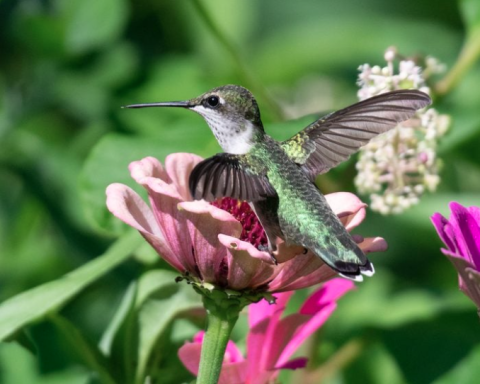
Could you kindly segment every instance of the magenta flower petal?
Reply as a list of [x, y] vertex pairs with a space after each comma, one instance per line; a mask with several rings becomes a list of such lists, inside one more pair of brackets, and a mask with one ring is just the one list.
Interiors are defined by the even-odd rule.
[[442, 251], [449, 259], [457, 270], [459, 277], [459, 284], [460, 288], [476, 305], [480, 310], [480, 208], [476, 207], [466, 208], [455, 202], [449, 204], [452, 214], [448, 220], [438, 213], [434, 214], [431, 219], [441, 239], [448, 249], [442, 249]]
[[470, 262], [474, 264], [476, 269], [480, 271], [480, 222], [476, 221], [474, 216], [465, 208], [456, 202], [449, 203], [452, 214], [450, 221], [454, 230], [455, 239], [458, 249], [458, 253], [467, 257]]
[[330, 303], [338, 301], [339, 299], [349, 291], [355, 289], [355, 286], [353, 282], [345, 279], [335, 278], [328, 282], [328, 284], [325, 284], [308, 298], [302, 306], [300, 310], [301, 314], [311, 315], [315, 315], [324, 306]]
[[459, 275], [459, 286], [462, 291], [474, 302], [476, 306], [480, 309], [480, 273], [474, 269], [470, 263], [459, 255], [454, 254], [448, 250], [442, 249], [442, 251], [452, 263], [457, 271]]
[[290, 337], [288, 343], [283, 349], [282, 353], [278, 360], [280, 364], [286, 362], [307, 338], [322, 326], [336, 308], [338, 299], [351, 290], [355, 288], [353, 282], [338, 278], [330, 281], [309, 297], [300, 310], [299, 315], [303, 317], [303, 321], [295, 320], [298, 324], [295, 330], [294, 336]]
[[474, 219], [477, 223], [480, 223], [480, 207], [472, 206], [470, 207], [467, 208], [467, 209], [469, 213]]
[[[249, 306], [248, 318], [249, 322], [249, 327], [252, 329], [267, 319], [271, 322], [277, 321], [281, 314], [285, 309], [287, 304], [294, 292], [290, 291], [275, 295], [276, 300], [275, 304], [271, 304], [264, 300]], [[259, 347], [263, 344], [259, 343], [257, 344], [253, 344], [252, 347]]]
[[306, 367], [308, 362], [308, 358], [302, 357], [298, 357], [300, 358], [293, 359], [289, 361], [284, 364], [280, 364], [275, 366], [275, 369], [279, 370], [280, 369], [285, 369], [294, 370]]
[[447, 247], [448, 249], [453, 250], [455, 249], [455, 246], [453, 242], [450, 238], [445, 231], [445, 229], [448, 223], [448, 220], [439, 213], [435, 213], [431, 218], [433, 224], [436, 229], [438, 234], [440, 238]]
[[[244, 384], [247, 373], [247, 363], [236, 346], [232, 341], [228, 341], [227, 347], [220, 377], [218, 383], [221, 384]], [[203, 332], [199, 333], [194, 338], [194, 342], [187, 342], [178, 350], [178, 357], [185, 367], [194, 375], [198, 375], [198, 371], [200, 362]]]
[[179, 359], [188, 370], [194, 375], [198, 375], [199, 364], [200, 362], [202, 344], [195, 342], [186, 342], [183, 346], [179, 348], [178, 353]]
[[308, 323], [309, 317], [297, 313], [296, 314], [292, 314], [282, 319], [272, 328], [274, 337], [271, 338], [271, 343], [267, 346], [271, 349], [268, 355], [268, 359], [266, 359], [262, 368], [267, 370], [279, 365], [284, 365], [296, 350], [300, 347], [301, 343], [297, 345], [296, 337], [294, 335], [298, 332], [302, 325]]
[[270, 304], [265, 301], [250, 305], [249, 310], [249, 319], [250, 331], [247, 337], [247, 346], [249, 366], [249, 370], [252, 376], [270, 369], [274, 366], [266, 367], [271, 353], [276, 353], [272, 348], [272, 344], [276, 336], [275, 331], [276, 327], [285, 308], [293, 292], [287, 292], [275, 295], [276, 299], [276, 304]]
[[[236, 345], [233, 341], [229, 340], [227, 344], [224, 359], [224, 361], [230, 363], [245, 361], [240, 351]], [[193, 338], [193, 342], [201, 344], [203, 341], [205, 335], [205, 331], [201, 331], [197, 332]]]

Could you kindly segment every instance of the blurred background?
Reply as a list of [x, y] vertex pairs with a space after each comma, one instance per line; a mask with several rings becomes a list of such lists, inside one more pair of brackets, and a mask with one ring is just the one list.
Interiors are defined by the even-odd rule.
[[[385, 49], [393, 45], [404, 57], [434, 56], [451, 69], [480, 19], [478, 0], [437, 0], [389, 2], [377, 0], [232, 1], [98, 0], [1, 0], [0, 5], [0, 302], [66, 274], [103, 253], [127, 228], [105, 209], [105, 188], [111, 182], [122, 182], [134, 186], [127, 169], [128, 163], [149, 155], [163, 160], [170, 152], [192, 152], [209, 157], [220, 150], [204, 121], [197, 115], [176, 110], [121, 110], [123, 104], [188, 99], [222, 84], [241, 84], [256, 94], [267, 132], [282, 140], [304, 127], [312, 118], [285, 123], [309, 114], [326, 113], [356, 102], [358, 66], [365, 63], [383, 66]], [[390, 250], [371, 256], [378, 272], [339, 302], [338, 310], [309, 345], [310, 371], [318, 370], [318, 382], [333, 383], [476, 383], [480, 374], [480, 323], [474, 306], [458, 289], [456, 270], [440, 252], [441, 244], [429, 218], [436, 211], [448, 216], [448, 203], [455, 200], [464, 205], [480, 205], [480, 113], [480, 65], [476, 63], [462, 71], [449, 90], [434, 96], [434, 106], [440, 113], [451, 115], [452, 124], [437, 151], [443, 163], [438, 191], [424, 196], [419, 204], [401, 215], [385, 216], [369, 211], [358, 233], [386, 237]], [[28, 326], [27, 333], [36, 355], [16, 343], [0, 344], [0, 383], [76, 383], [95, 382], [77, 354], [51, 321], [44, 319]], [[98, 343], [130, 284], [146, 270], [168, 268], [145, 246], [135, 256], [87, 287], [60, 311], [92, 344]], [[323, 192], [354, 191], [355, 162], [355, 157], [318, 180]], [[173, 354], [157, 363], [164, 373], [162, 384], [193, 380]], [[203, 324], [183, 319], [161, 341], [175, 350]], [[234, 331], [234, 337], [241, 345], [247, 326], [243, 318]], [[301, 374], [282, 374], [280, 382], [295, 382]], [[443, 75], [429, 79], [433, 88]]]

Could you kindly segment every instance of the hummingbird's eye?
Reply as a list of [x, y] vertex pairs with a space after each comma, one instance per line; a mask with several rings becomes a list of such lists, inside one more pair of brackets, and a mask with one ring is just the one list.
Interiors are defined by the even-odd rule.
[[219, 97], [217, 96], [210, 96], [206, 99], [207, 105], [213, 108], [215, 108], [219, 103]]

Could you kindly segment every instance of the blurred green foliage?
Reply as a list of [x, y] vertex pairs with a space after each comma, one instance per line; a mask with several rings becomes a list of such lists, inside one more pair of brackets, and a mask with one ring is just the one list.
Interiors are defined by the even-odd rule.
[[[173, 353], [204, 324], [196, 311], [199, 298], [190, 296], [190, 290], [174, 284], [167, 266], [156, 258], [147, 246], [138, 247], [139, 236], [134, 236], [105, 209], [105, 187], [112, 182], [123, 182], [138, 190], [128, 175], [127, 164], [150, 154], [162, 160], [168, 153], [191, 151], [207, 157], [220, 149], [201, 118], [179, 110], [122, 110], [119, 106], [132, 103], [187, 99], [221, 84], [236, 83], [249, 87], [257, 96], [268, 132], [283, 140], [306, 125], [306, 121], [281, 122], [288, 118], [334, 110], [355, 102], [357, 66], [364, 63], [383, 65], [383, 51], [392, 44], [405, 56], [432, 55], [456, 70], [450, 87], [434, 100], [438, 111], [452, 115], [453, 126], [439, 148], [443, 161], [442, 182], [438, 193], [424, 197], [419, 206], [400, 216], [384, 217], [371, 212], [359, 232], [386, 237], [391, 250], [372, 258], [379, 272], [340, 302], [338, 310], [305, 352], [311, 355], [309, 374], [318, 372], [326, 383], [476, 383], [479, 375], [480, 327], [474, 306], [458, 291], [456, 273], [439, 251], [441, 245], [428, 217], [437, 211], [448, 215], [448, 201], [455, 200], [465, 205], [480, 205], [480, 119], [479, 64], [480, 2], [476, 0], [440, 0], [389, 2], [378, 0], [231, 1], [197, 0], [178, 2], [159, 0], [4, 0], [0, 2], [0, 296], [1, 302], [29, 289], [56, 280], [0, 305], [0, 330], [18, 342], [0, 343], [0, 383], [141, 382], [146, 371], [158, 383], [175, 383], [192, 379]], [[324, 191], [353, 190], [354, 159], [318, 179]], [[132, 312], [141, 319], [143, 340], [133, 340]], [[303, 382], [305, 371], [282, 375], [281, 382]], [[240, 344], [248, 329], [244, 318], [233, 332]], [[352, 357], [342, 353], [353, 342], [361, 346]], [[70, 281], [59, 278], [81, 266]], [[457, 60], [468, 54], [469, 63], [465, 68]], [[128, 258], [128, 248], [135, 249], [134, 258]], [[140, 361], [141, 368], [133, 373], [132, 366]], [[96, 264], [85, 264], [99, 255]], [[299, 291], [298, 302], [306, 295]]]

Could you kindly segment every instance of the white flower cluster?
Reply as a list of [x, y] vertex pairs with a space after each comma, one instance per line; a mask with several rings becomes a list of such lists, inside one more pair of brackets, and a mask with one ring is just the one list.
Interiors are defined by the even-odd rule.
[[[383, 214], [400, 213], [406, 209], [418, 203], [421, 196], [425, 191], [434, 191], [439, 183], [439, 160], [436, 155], [437, 141], [447, 130], [450, 123], [449, 115], [440, 115], [434, 108], [426, 108], [417, 112], [414, 118], [400, 124], [394, 129], [371, 140], [360, 152], [359, 160], [356, 165], [358, 174], [355, 180], [355, 184], [359, 192], [365, 194], [370, 194], [372, 209]], [[426, 76], [443, 71], [444, 67], [434, 58], [426, 58], [424, 71], [411, 60], [404, 60], [399, 62], [398, 69], [399, 73], [394, 74], [394, 61], [397, 55], [395, 49], [389, 48], [384, 55], [387, 65], [383, 68], [366, 64], [359, 67], [360, 72], [358, 83], [361, 88], [358, 92], [358, 97], [362, 100], [384, 92], [400, 89], [419, 89], [429, 95], [430, 91], [425, 82]]]

